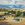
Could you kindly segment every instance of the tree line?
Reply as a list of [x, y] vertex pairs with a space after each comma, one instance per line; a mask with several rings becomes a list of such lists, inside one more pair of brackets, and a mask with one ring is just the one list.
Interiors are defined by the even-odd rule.
[[[15, 16], [18, 17], [23, 13], [23, 16], [25, 16], [25, 12], [16, 11], [18, 12], [11, 10], [13, 11], [7, 11], [9, 12], [4, 14], [7, 15], [9, 15], [9, 13], [15, 14], [17, 15]], [[17, 13], [18, 14], [16, 14], [16, 13]]]

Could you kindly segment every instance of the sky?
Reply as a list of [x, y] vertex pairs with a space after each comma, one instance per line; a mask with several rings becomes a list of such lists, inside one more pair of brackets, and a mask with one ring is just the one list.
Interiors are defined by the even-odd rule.
[[23, 5], [0, 5], [0, 8], [25, 8], [25, 6]]
[[[12, 8], [13, 7], [13, 8], [16, 8], [17, 7], [17, 8], [20, 8], [21, 7], [21, 8], [24, 8], [25, 7], [25, 0], [0, 0], [0, 4], [2, 4], [2, 5], [6, 5], [6, 6], [0, 6], [0, 8], [3, 7], [5, 8], [5, 7], [11, 7]], [[12, 6], [8, 6], [8, 4], [11, 4]], [[24, 5], [24, 6], [19, 6], [19, 5]], [[13, 4], [16, 4], [14, 7]], [[17, 5], [18, 5], [18, 6]]]
[[9, 4], [10, 2], [10, 4], [14, 2], [14, 0], [0, 0], [0, 4]]
[[25, 0], [0, 0], [0, 4], [15, 4], [15, 1], [17, 1], [16, 4], [25, 4]]

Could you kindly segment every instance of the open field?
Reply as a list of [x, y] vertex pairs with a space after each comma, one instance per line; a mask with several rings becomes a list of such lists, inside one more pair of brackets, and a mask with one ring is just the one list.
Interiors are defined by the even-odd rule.
[[8, 20], [8, 22], [4, 21], [5, 22], [0, 22], [0, 25], [25, 25], [25, 21], [20, 23], [9, 22]]
[[0, 25], [25, 25], [25, 19], [21, 22], [20, 23], [16, 23], [12, 21], [11, 22], [12, 18], [15, 18], [13, 17], [8, 17], [8, 19], [0, 21]]

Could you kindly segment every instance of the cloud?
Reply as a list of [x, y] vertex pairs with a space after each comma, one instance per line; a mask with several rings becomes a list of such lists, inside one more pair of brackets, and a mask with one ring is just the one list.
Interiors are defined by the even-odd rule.
[[7, 4], [11, 3], [11, 4], [15, 1], [13, 0], [0, 0], [0, 4]]
[[15, 4], [15, 1], [18, 1], [17, 4], [21, 4], [25, 4], [25, 3], [23, 3], [23, 0], [0, 0], [0, 4]]
[[6, 0], [0, 0], [0, 4], [4, 4], [9, 2]]

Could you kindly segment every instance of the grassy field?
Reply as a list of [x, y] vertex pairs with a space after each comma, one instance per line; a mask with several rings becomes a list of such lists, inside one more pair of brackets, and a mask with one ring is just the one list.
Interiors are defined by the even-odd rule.
[[5, 20], [0, 20], [0, 22], [8, 22], [8, 24], [15, 25], [25, 25], [25, 19], [21, 22], [20, 23], [16, 23], [10, 20], [14, 19], [14, 17], [10, 17], [12, 16], [6, 18], [8, 19]]

